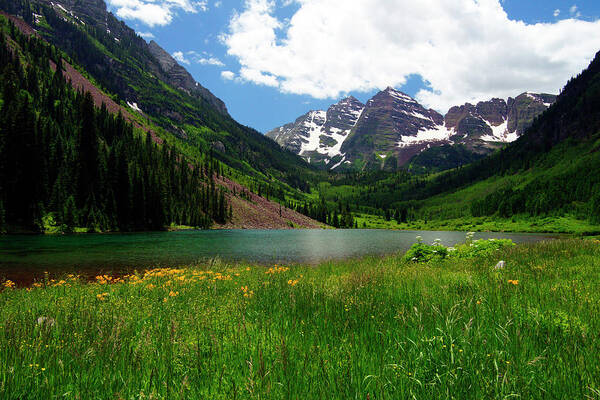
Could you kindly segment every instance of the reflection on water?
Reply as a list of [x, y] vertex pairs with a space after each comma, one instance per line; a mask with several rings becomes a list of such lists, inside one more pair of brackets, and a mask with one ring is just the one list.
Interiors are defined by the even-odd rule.
[[[341, 259], [367, 255], [380, 255], [406, 251], [415, 241], [416, 236], [422, 236], [426, 243], [439, 238], [444, 245], [450, 246], [465, 241], [465, 232], [394, 231], [376, 230], [238, 230], [220, 231], [207, 231], [158, 232], [121, 234], [94, 234], [55, 236], [0, 236], [0, 275], [10, 276], [21, 275], [38, 275], [44, 271], [111, 271], [158, 266], [173, 266], [200, 262], [217, 257], [227, 261], [244, 261], [263, 264], [278, 263], [305, 263], [312, 264], [331, 259]], [[474, 238], [510, 238], [518, 243], [539, 241], [553, 237], [549, 235], [528, 234], [477, 233]]]

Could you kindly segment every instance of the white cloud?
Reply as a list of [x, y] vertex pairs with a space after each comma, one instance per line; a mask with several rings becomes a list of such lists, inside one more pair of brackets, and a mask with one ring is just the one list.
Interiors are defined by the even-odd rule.
[[193, 51], [188, 51], [184, 54], [183, 52], [179, 51], [174, 53], [173, 56], [176, 60], [189, 65], [192, 63], [196, 63], [202, 65], [206, 65], [223, 67], [225, 64], [221, 60], [209, 53], [205, 51], [201, 53], [191, 50]]
[[189, 65], [190, 65], [190, 61], [187, 59], [186, 59], [184, 54], [180, 51], [177, 51], [172, 54], [172, 57], [179, 62], [182, 63]]
[[216, 1], [214, 4], [214, 7], [217, 8], [218, 8], [222, 5], [222, 1], [218, 0], [220, 1]]
[[553, 17], [557, 17], [559, 16], [561, 11], [559, 10], [561, 9], [556, 9], [553, 14], [555, 16]]
[[215, 57], [202, 57], [195, 60], [194, 61], [199, 64], [204, 65], [221, 66], [221, 67], [225, 65], [222, 61]]
[[263, 85], [274, 87], [278, 87], [279, 83], [277, 79], [274, 75], [270, 74], [266, 74], [254, 69], [247, 68], [243, 66], [240, 70], [240, 79], [258, 84]]
[[208, 0], [203, 0], [201, 1], [196, 1], [196, 7], [203, 12], [204, 12], [208, 11], [209, 7], [208, 6]]
[[444, 111], [452, 105], [498, 97], [513, 96], [527, 90], [557, 93], [567, 80], [586, 66], [600, 47], [600, 21], [590, 22], [573, 19], [534, 25], [509, 19], [499, 0], [347, 0], [341, 7], [339, 0], [296, 0], [298, 8], [287, 23], [275, 17], [276, 2], [272, 0], [245, 0], [244, 10], [233, 15], [227, 32], [221, 39], [228, 49], [228, 54], [237, 58], [241, 66], [239, 73], [241, 79], [259, 84], [273, 86], [286, 93], [305, 94], [318, 98], [334, 98], [351, 91], [368, 91], [389, 86], [401, 87], [410, 74], [420, 74], [432, 90], [421, 90], [416, 97], [426, 105]]
[[170, 24], [178, 11], [189, 13], [195, 13], [199, 11], [207, 11], [207, 0], [107, 0], [108, 5], [116, 9], [116, 14], [123, 19], [138, 20], [149, 26], [161, 26]]
[[574, 18], [579, 18], [581, 16], [581, 12], [578, 11], [578, 9], [577, 5], [573, 5], [569, 10], [572, 16], [576, 17]]
[[233, 80], [235, 77], [235, 73], [231, 71], [222, 71], [221, 73], [221, 77], [226, 80]]
[[137, 32], [137, 34], [141, 37], [145, 39], [152, 39], [156, 37], [150, 32]]

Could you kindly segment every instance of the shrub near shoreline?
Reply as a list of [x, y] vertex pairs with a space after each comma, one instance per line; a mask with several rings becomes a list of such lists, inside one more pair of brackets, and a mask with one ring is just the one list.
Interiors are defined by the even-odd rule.
[[[135, 399], [250, 399], [445, 398], [469, 399], [519, 397], [531, 399], [560, 398], [599, 398], [600, 366], [598, 273], [600, 248], [596, 241], [571, 240], [505, 247], [469, 258], [448, 257], [423, 263], [405, 260], [403, 255], [326, 263], [314, 268], [278, 266], [267, 268], [243, 265], [157, 269], [118, 278], [103, 274], [90, 284], [72, 276], [26, 289], [4, 288], [0, 294], [0, 399], [96, 398]], [[507, 261], [503, 271], [492, 268], [500, 258]]]
[[466, 234], [466, 240], [464, 244], [457, 245], [456, 247], [446, 247], [441, 244], [441, 240], [437, 239], [430, 245], [423, 243], [421, 236], [417, 236], [417, 242], [407, 252], [404, 257], [405, 261], [420, 262], [428, 262], [434, 260], [442, 260], [448, 258], [472, 258], [480, 256], [489, 256], [498, 251], [516, 245], [511, 239], [491, 239], [485, 240], [483, 239], [473, 240], [474, 232], [470, 232]]

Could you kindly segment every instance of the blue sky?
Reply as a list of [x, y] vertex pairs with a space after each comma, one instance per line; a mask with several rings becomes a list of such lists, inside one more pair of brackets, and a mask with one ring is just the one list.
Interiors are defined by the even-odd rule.
[[[197, 80], [225, 102], [232, 116], [241, 123], [263, 132], [293, 120], [311, 109], [324, 109], [349, 93], [364, 102], [389, 84], [415, 97], [424, 104], [443, 112], [451, 105], [497, 97], [513, 96], [527, 90], [556, 92], [569, 77], [579, 72], [600, 48], [600, 2], [596, 0], [575, 1], [555, 0], [456, 0], [457, 6], [448, 6], [447, 0], [423, 0], [424, 6], [436, 10], [433, 14], [406, 0], [350, 0], [340, 3], [333, 0], [168, 0], [107, 0], [110, 10], [149, 40], [153, 39], [179, 60]], [[355, 15], [369, 15], [358, 20]]]

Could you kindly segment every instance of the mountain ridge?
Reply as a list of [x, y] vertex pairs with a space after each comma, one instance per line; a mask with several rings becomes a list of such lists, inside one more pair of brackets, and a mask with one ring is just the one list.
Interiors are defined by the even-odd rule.
[[[462, 144], [476, 156], [484, 156], [517, 139], [539, 114], [546, 110], [554, 101], [557, 96], [546, 94], [525, 93], [507, 100], [496, 98], [483, 102], [452, 107], [444, 116], [434, 110], [425, 108], [410, 96], [389, 86], [374, 96], [364, 105], [356, 100], [362, 107], [358, 119], [344, 121], [348, 128], [344, 135], [334, 138], [335, 146], [328, 145], [317, 140], [321, 135], [330, 136], [323, 129], [326, 121], [321, 110], [314, 110], [300, 117], [295, 122], [267, 131], [266, 136], [274, 140], [281, 146], [298, 154], [314, 164], [320, 164], [334, 170], [342, 165], [359, 168], [389, 166], [394, 169], [408, 164], [411, 159], [433, 147]], [[329, 107], [342, 107], [349, 97]]]

